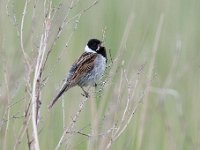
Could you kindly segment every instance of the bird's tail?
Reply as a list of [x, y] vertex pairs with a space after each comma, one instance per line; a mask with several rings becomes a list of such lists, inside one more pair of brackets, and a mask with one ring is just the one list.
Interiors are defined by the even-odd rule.
[[64, 92], [65, 92], [71, 87], [69, 83], [67, 82], [65, 82], [61, 89], [58, 93], [50, 103], [48, 106], [49, 109], [51, 109], [56, 102]]

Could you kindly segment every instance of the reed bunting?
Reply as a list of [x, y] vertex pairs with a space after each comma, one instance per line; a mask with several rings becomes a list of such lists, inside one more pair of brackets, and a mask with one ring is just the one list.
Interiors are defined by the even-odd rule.
[[85, 48], [85, 52], [80, 56], [78, 60], [74, 62], [74, 63], [71, 67], [67, 76], [61, 88], [58, 93], [53, 99], [49, 105], [49, 109], [52, 108], [52, 107], [62, 94], [67, 91], [71, 88], [78, 85], [79, 86], [81, 87], [83, 91], [85, 96], [87, 97], [89, 96], [88, 92], [85, 91], [83, 87], [90, 86], [96, 86], [98, 82], [99, 82], [103, 75], [106, 67], [107, 58], [106, 51], [105, 46], [104, 48], [101, 44], [103, 43], [99, 40], [97, 39], [93, 39], [89, 40]]

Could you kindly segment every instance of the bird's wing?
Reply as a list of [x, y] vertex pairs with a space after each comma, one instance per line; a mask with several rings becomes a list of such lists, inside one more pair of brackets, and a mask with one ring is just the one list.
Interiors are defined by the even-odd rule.
[[87, 53], [89, 52], [85, 53], [87, 52], [83, 53], [79, 59], [75, 62], [76, 66], [76, 68], [71, 77], [68, 81], [69, 81], [71, 86], [74, 86], [81, 78], [82, 77], [86, 74], [91, 70], [93, 69], [95, 63], [95, 59], [97, 56], [97, 54], [95, 53]]

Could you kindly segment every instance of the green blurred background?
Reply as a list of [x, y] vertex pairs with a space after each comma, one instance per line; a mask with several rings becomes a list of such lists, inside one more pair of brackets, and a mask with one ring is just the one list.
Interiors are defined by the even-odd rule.
[[[127, 87], [119, 91], [119, 85], [121, 80], [120, 75], [123, 70], [126, 70], [129, 79], [136, 76], [138, 68], [145, 64], [139, 83], [139, 87], [136, 91], [136, 99], [145, 91], [145, 87], [148, 79], [148, 70], [152, 69], [152, 75], [149, 93], [142, 101], [130, 123], [120, 137], [112, 143], [111, 149], [116, 150], [126, 149], [157, 150], [195, 150], [200, 149], [200, 119], [199, 114], [200, 102], [200, 52], [199, 48], [200, 44], [200, 0], [195, 0], [99, 0], [97, 4], [93, 5], [90, 9], [82, 13], [81, 17], [72, 19], [63, 29], [59, 39], [56, 42], [50, 55], [45, 68], [43, 78], [49, 77], [41, 91], [42, 94], [41, 117], [39, 125], [39, 139], [41, 149], [54, 149], [63, 131], [63, 126], [69, 125], [71, 118], [76, 111], [82, 98], [80, 88], [76, 87], [65, 93], [63, 104], [65, 108], [64, 117], [64, 123], [63, 119], [62, 103], [58, 102], [52, 110], [48, 111], [47, 106], [50, 101], [60, 86], [70, 66], [79, 56], [83, 51], [84, 46], [90, 38], [97, 38], [102, 39], [103, 31], [105, 31], [105, 45], [110, 52], [113, 60], [116, 60], [113, 64], [119, 71], [110, 76], [113, 80], [110, 81], [102, 93], [102, 97], [94, 99], [96, 106], [96, 112], [102, 107], [102, 114], [99, 114], [98, 126], [102, 131], [106, 121], [101, 119], [113, 108], [120, 94], [120, 102], [113, 115], [113, 124], [119, 121], [124, 109], [124, 103], [127, 99]], [[21, 22], [25, 1], [5, 0], [1, 0], [0, 3], [0, 149], [13, 149], [19, 136], [20, 130], [24, 121], [24, 111], [30, 99], [26, 93], [25, 87], [28, 74], [25, 66], [20, 44], [20, 38], [19, 34]], [[39, 1], [35, 0], [28, 3], [27, 11], [25, 15], [23, 33], [25, 50], [33, 62], [36, 56], [43, 27], [44, 13], [44, 1]], [[68, 11], [68, 7], [71, 1], [66, 1], [52, 0], [52, 7], [58, 8], [59, 4], [62, 3], [52, 20], [50, 39], [48, 45], [48, 49], [52, 44], [59, 27]], [[84, 128], [84, 132], [88, 134], [91, 133], [92, 116], [91, 105], [89, 101], [80, 116], [76, 126], [78, 130]], [[95, 148], [90, 148], [89, 139], [82, 135], [76, 134], [69, 138], [68, 149], [101, 149], [98, 145], [98, 141]], [[87, 0], [81, 1], [74, 1], [75, 6], [69, 12], [68, 18], [75, 16], [91, 5], [95, 1]], [[156, 54], [152, 53], [156, 41], [155, 36], [159, 29], [160, 16], [163, 16], [163, 23], [158, 43]], [[21, 141], [21, 143], [17, 144], [17, 149], [28, 149], [26, 134]], [[155, 55], [155, 61], [152, 68], [151, 68], [150, 63]], [[141, 124], [141, 119], [145, 112], [145, 123]], [[28, 126], [31, 137], [32, 128], [31, 123]], [[128, 31], [126, 40], [124, 42], [124, 33]], [[121, 50], [122, 53], [120, 59], [116, 59]], [[30, 82], [34, 76], [30, 75]], [[144, 108], [146, 101], [148, 106]], [[50, 0], [46, 1], [47, 5]], [[130, 23], [130, 27], [126, 26]]]

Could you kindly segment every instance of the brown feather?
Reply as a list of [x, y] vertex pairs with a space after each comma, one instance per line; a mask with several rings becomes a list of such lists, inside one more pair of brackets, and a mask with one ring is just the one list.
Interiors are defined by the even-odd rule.
[[77, 68], [73, 75], [71, 79], [71, 84], [72, 86], [76, 84], [77, 84], [77, 83], [81, 78], [82, 77], [86, 74], [92, 69], [93, 69], [94, 65], [94, 61], [97, 56], [97, 54], [95, 53], [83, 53], [82, 55], [77, 62]]

